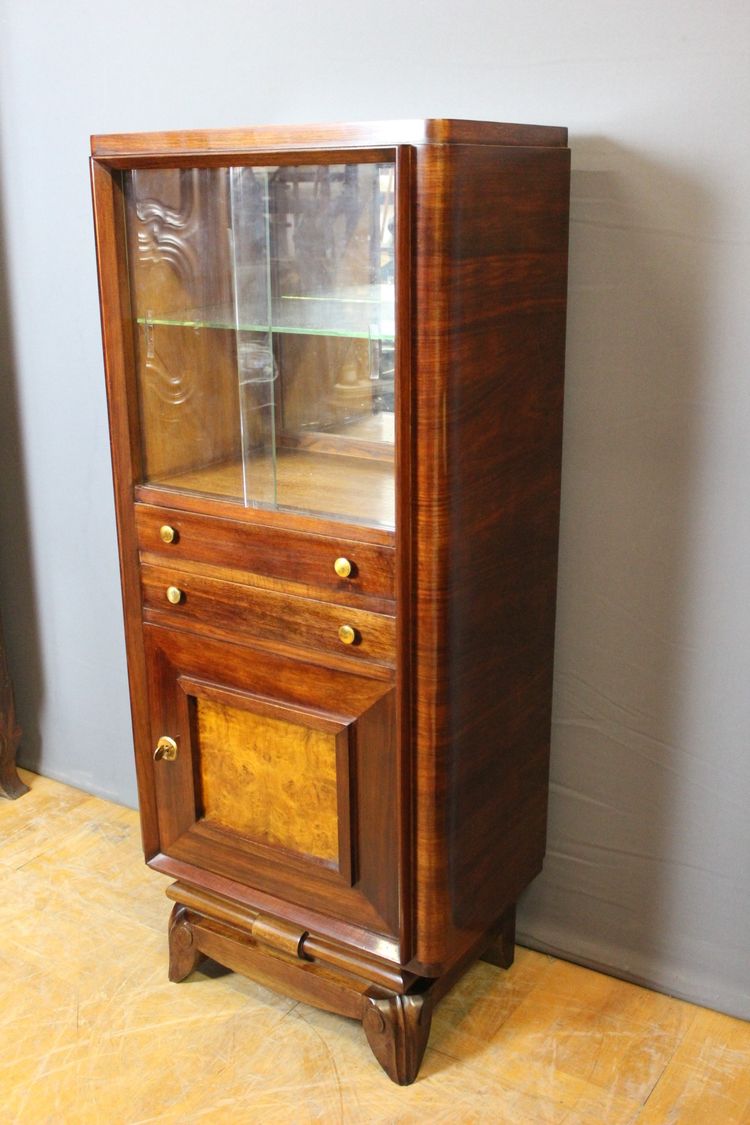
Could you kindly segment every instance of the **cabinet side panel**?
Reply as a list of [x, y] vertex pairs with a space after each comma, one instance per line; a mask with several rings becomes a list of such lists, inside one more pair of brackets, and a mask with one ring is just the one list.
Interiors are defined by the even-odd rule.
[[[433, 560], [417, 570], [418, 632], [426, 645], [418, 647], [417, 699], [434, 701], [434, 725], [418, 724], [418, 824], [431, 823], [432, 845], [424, 857], [419, 900], [417, 961], [433, 968], [451, 961], [494, 922], [541, 868], [545, 840], [558, 535], [567, 253], [569, 158], [567, 150], [445, 146], [438, 204], [429, 219], [444, 241], [445, 253], [432, 264], [447, 294], [440, 324], [433, 320], [418, 355], [418, 534], [423, 535], [422, 560]], [[426, 430], [436, 426], [440, 449]]]

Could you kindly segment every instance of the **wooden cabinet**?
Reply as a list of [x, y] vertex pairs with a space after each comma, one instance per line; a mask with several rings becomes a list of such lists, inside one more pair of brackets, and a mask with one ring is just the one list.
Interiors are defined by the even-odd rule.
[[545, 833], [559, 498], [569, 176], [565, 129], [442, 120], [217, 132], [93, 137], [92, 176], [132, 707], [145, 852], [149, 864], [171, 876], [170, 976], [182, 980], [204, 954], [300, 999], [361, 1020], [375, 1055], [394, 1081], [413, 1081], [426, 1044], [432, 1006], [476, 957], [511, 963], [516, 898], [542, 866]]

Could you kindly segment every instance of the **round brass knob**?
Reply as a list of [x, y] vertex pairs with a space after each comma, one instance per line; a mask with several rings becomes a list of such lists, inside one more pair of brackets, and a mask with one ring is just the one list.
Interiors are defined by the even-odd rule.
[[340, 626], [338, 630], [338, 637], [341, 642], [348, 645], [354, 643], [357, 638], [357, 633], [353, 627], [345, 624]]
[[352, 572], [352, 563], [345, 557], [338, 557], [334, 563], [334, 569], [336, 574], [341, 578], [346, 578], [350, 576]]
[[166, 598], [171, 604], [176, 605], [181, 602], [183, 595], [182, 590], [175, 586], [169, 586], [166, 591]]
[[171, 525], [164, 525], [160, 527], [159, 535], [162, 541], [167, 544], [173, 543], [177, 537], [177, 532]]
[[168, 736], [163, 736], [158, 739], [157, 745], [153, 753], [153, 757], [155, 761], [163, 760], [168, 761], [172, 761], [176, 759], [178, 747], [175, 740]]

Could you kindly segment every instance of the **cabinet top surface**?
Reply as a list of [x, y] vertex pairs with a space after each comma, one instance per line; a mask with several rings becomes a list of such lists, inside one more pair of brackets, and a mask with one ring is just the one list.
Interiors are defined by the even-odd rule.
[[152, 153], [177, 154], [208, 152], [272, 151], [334, 147], [360, 147], [405, 144], [446, 144], [450, 143], [558, 147], [567, 144], [567, 129], [558, 127], [447, 119], [413, 119], [409, 120], [353, 123], [298, 125], [280, 125], [218, 130], [198, 130], [96, 135], [91, 138], [91, 152], [94, 157], [101, 158]]

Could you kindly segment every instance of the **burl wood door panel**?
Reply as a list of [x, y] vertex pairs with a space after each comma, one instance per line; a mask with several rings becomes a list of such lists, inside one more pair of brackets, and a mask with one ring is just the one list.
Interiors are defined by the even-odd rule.
[[389, 684], [280, 657], [272, 653], [146, 625], [144, 629], [149, 676], [151, 758], [160, 738], [173, 739], [177, 756], [152, 761], [161, 853], [254, 888], [355, 921], [382, 934], [397, 937], [401, 918], [399, 857], [402, 827], [396, 761], [394, 688]]
[[351, 882], [352, 866], [350, 820], [350, 760], [353, 747], [353, 724], [328, 719], [309, 711], [273, 702], [248, 692], [229, 691], [180, 676], [177, 683], [185, 696], [196, 789], [196, 813], [202, 830], [238, 835], [254, 850], [282, 857], [285, 862], [317, 864]]

